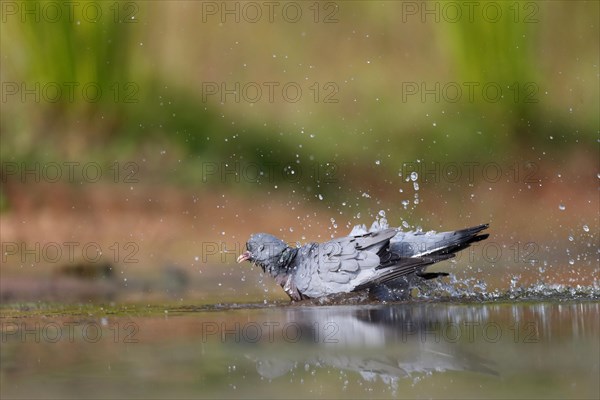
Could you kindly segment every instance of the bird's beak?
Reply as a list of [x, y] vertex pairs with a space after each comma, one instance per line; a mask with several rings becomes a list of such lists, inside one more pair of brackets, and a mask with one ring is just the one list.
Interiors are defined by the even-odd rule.
[[251, 259], [252, 255], [249, 251], [244, 251], [237, 259], [237, 263], [242, 263], [240, 262], [246, 261], [250, 259]]

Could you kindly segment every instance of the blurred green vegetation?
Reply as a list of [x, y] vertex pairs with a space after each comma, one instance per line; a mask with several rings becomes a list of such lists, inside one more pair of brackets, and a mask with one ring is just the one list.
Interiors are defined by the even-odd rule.
[[[308, 17], [296, 24], [263, 19], [257, 23], [222, 21], [216, 16], [205, 21], [201, 2], [138, 2], [104, 3], [81, 1], [71, 18], [35, 20], [30, 14], [5, 14], [1, 29], [3, 100], [1, 130], [3, 160], [112, 159], [123, 157], [145, 157], [163, 150], [182, 163], [178, 174], [168, 179], [197, 183], [199, 163], [243, 161], [261, 164], [299, 162], [341, 162], [358, 171], [380, 159], [388, 174], [396, 174], [402, 162], [423, 159], [443, 161], [500, 160], [537, 150], [559, 153], [584, 143], [595, 143], [598, 130], [598, 2], [528, 2], [500, 3], [505, 14], [499, 22], [489, 22], [476, 13], [473, 22], [464, 17], [459, 22], [407, 14], [404, 2], [337, 2], [336, 23], [316, 23]], [[279, 95], [273, 102], [223, 101], [217, 96], [205, 96], [203, 83], [268, 82], [298, 82], [304, 90], [300, 102], [285, 101]], [[78, 83], [73, 100], [64, 93], [57, 102], [7, 92], [7, 83], [29, 88], [54, 82], [64, 88], [69, 81]], [[103, 90], [97, 101], [87, 101], [78, 89], [91, 82]], [[489, 82], [502, 89], [502, 96], [490, 102], [480, 90]], [[89, 4], [100, 4], [101, 14], [97, 19], [82, 18], [82, 10]], [[431, 89], [439, 85], [438, 95], [406, 95], [406, 87]], [[329, 83], [334, 83], [336, 103], [323, 102]], [[48, 2], [26, 2], [30, 10], [44, 10]], [[468, 99], [466, 82], [476, 82], [473, 101]], [[442, 91], [462, 88], [460, 101]], [[315, 101], [314, 83], [321, 90]]]

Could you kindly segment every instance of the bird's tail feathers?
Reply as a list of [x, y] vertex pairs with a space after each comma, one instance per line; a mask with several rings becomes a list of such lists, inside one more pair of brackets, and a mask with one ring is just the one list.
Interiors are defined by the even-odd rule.
[[469, 247], [469, 245], [478, 241], [486, 239], [489, 235], [485, 234], [478, 235], [478, 233], [488, 228], [489, 224], [484, 224], [460, 230], [454, 231], [436, 233], [414, 232], [407, 232], [403, 234], [399, 241], [391, 241], [391, 250], [403, 256], [420, 257], [443, 254], [455, 253]]

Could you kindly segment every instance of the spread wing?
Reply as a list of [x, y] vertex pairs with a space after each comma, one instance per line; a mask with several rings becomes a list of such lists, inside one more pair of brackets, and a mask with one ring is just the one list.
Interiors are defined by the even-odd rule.
[[436, 234], [415, 232], [402, 233], [393, 228], [335, 239], [322, 244], [313, 243], [299, 248], [293, 263], [291, 275], [285, 282], [286, 291], [293, 299], [316, 298], [338, 293], [356, 291], [369, 288], [376, 288], [382, 284], [392, 284], [399, 279], [413, 274], [426, 280], [446, 275], [445, 273], [428, 273], [424, 271], [426, 267], [434, 263], [454, 257], [454, 253], [467, 247], [473, 243], [487, 238], [487, 234], [478, 233], [487, 228], [486, 224], [457, 231]]
[[314, 244], [301, 248], [299, 254], [299, 261], [294, 281], [297, 289], [307, 297], [319, 297], [337, 293], [359, 290], [390, 281], [399, 277], [419, 272], [426, 266], [452, 256], [418, 257], [402, 257], [390, 249], [390, 240], [398, 232], [394, 229], [387, 229], [379, 232], [371, 232], [358, 236], [351, 236], [335, 239], [322, 244]]

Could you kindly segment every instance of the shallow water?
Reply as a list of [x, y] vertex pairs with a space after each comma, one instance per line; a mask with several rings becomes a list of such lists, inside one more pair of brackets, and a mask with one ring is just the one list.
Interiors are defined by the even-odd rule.
[[159, 398], [211, 397], [312, 398], [321, 397], [416, 398], [598, 398], [600, 366], [600, 303], [595, 301], [456, 303], [444, 302], [417, 302], [401, 304], [316, 306], [288, 304], [205, 307], [183, 307], [147, 313], [134, 309], [116, 316], [86, 312], [2, 318], [1, 398], [105, 398], [128, 397]]

